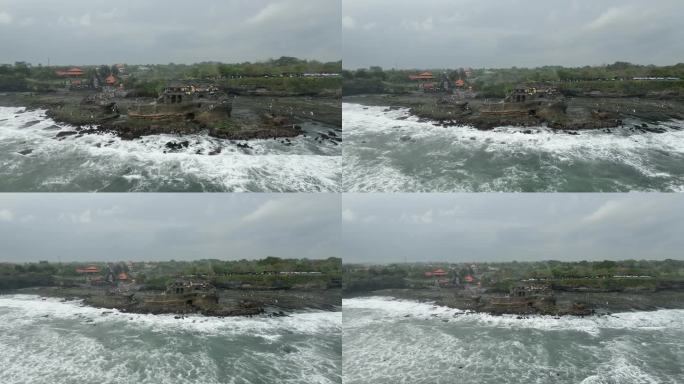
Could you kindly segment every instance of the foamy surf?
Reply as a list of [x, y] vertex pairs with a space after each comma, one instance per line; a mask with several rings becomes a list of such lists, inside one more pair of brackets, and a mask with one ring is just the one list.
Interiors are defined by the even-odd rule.
[[0, 379], [1, 383], [80, 383], [87, 382], [110, 383], [269, 383], [274, 382], [327, 384], [340, 382], [341, 312], [303, 312], [293, 314], [289, 317], [213, 318], [202, 316], [186, 316], [178, 320], [171, 315], [128, 314], [117, 311], [84, 306], [79, 300], [69, 301], [32, 295], [0, 295]]
[[[354, 192], [379, 191], [390, 192], [433, 191], [438, 192], [461, 191], [629, 191], [648, 190], [679, 191], [684, 185], [684, 121], [674, 121], [660, 124], [666, 133], [644, 133], [623, 129], [581, 131], [574, 135], [558, 132], [544, 127], [530, 128], [502, 127], [489, 131], [482, 131], [469, 127], [440, 127], [410, 115], [407, 109], [390, 110], [386, 108], [343, 103], [344, 125], [344, 190]], [[534, 133], [525, 134], [528, 129]]]
[[[46, 117], [44, 110], [27, 111], [23, 108], [0, 107], [0, 190], [11, 191], [231, 191], [235, 192], [258, 191], [281, 192], [339, 192], [341, 178], [340, 147], [333, 144], [316, 142], [312, 136], [292, 138], [289, 145], [277, 140], [249, 140], [249, 149], [237, 148], [238, 143], [214, 138], [202, 134], [182, 136], [168, 135], [148, 136], [133, 140], [122, 140], [111, 134], [56, 137], [59, 132], [73, 131], [72, 127], [59, 124]], [[174, 150], [167, 148], [166, 143], [188, 141], [188, 146]], [[314, 131], [324, 129], [314, 124], [305, 124], [305, 130]]]
[[377, 296], [364, 298], [343, 299], [343, 307], [369, 310], [378, 316], [370, 319], [380, 321], [401, 321], [408, 318], [441, 322], [448, 321], [456, 324], [463, 323], [481, 324], [487, 326], [511, 329], [535, 329], [544, 331], [563, 330], [571, 330], [588, 334], [592, 336], [599, 336], [602, 330], [617, 329], [641, 329], [648, 330], [671, 329], [684, 329], [684, 310], [677, 310], [667, 309], [645, 312], [635, 312], [615, 313], [610, 315], [581, 317], [567, 316], [560, 317], [541, 315], [526, 316], [522, 318], [515, 315], [492, 315], [442, 306], [432, 303], [428, 303]]
[[521, 320], [513, 316], [493, 316], [462, 311], [426, 303], [382, 297], [343, 299], [344, 316], [343, 337], [343, 370], [345, 383], [442, 383], [465, 382], [492, 383], [611, 383], [676, 383], [684, 377], [678, 363], [684, 343], [683, 310], [621, 313], [611, 317], [584, 318], [536, 316]]

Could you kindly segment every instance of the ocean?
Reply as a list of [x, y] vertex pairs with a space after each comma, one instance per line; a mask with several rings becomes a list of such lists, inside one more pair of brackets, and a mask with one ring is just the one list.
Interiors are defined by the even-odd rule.
[[662, 310], [651, 312], [617, 313], [611, 316], [586, 318], [537, 316], [521, 319], [512, 315], [500, 316], [472, 313], [425, 303], [381, 297], [343, 299], [343, 381], [348, 384], [370, 383], [413, 384], [469, 383], [488, 384], [520, 383], [589, 384], [666, 384], [684, 383], [684, 310]]
[[[659, 125], [665, 133], [643, 133], [626, 128], [612, 129], [610, 134], [602, 130], [581, 131], [576, 135], [555, 132], [545, 127], [531, 128], [503, 127], [488, 132], [468, 127], [439, 127], [410, 115], [407, 109], [390, 110], [386, 107], [382, 107], [343, 103], [343, 190], [347, 192], [600, 192], [655, 191], [684, 192], [684, 121], [673, 121]], [[628, 128], [641, 122], [624, 122]], [[524, 134], [529, 129], [534, 133]]]
[[131, 383], [140, 384], [190, 383], [205, 384], [309, 383], [326, 384], [341, 382], [341, 312], [304, 312], [276, 318], [260, 317], [215, 318], [195, 315], [177, 319], [172, 315], [130, 314], [84, 306], [78, 301], [64, 301], [54, 298], [43, 298], [33, 295], [0, 295], [0, 383], [7, 384]]
[[[341, 180], [341, 147], [328, 142], [320, 143], [314, 140], [318, 132], [327, 132], [330, 127], [314, 123], [302, 124], [303, 129], [311, 134], [291, 139], [293, 145], [286, 145], [277, 140], [251, 140], [247, 142], [253, 149], [242, 150], [236, 145], [245, 141], [233, 142], [200, 134], [183, 136], [171, 135], [152, 135], [133, 140], [123, 140], [112, 134], [55, 137], [61, 131], [73, 131], [73, 127], [55, 122], [45, 115], [45, 110], [28, 111], [19, 107], [0, 107], [0, 191], [21, 192], [31, 191], [52, 192], [163, 192], [174, 191], [203, 192], [339, 192]], [[178, 142], [188, 140], [188, 147], [170, 153], [165, 145], [171, 141]], [[218, 148], [222, 151], [217, 155], [208, 155]]]

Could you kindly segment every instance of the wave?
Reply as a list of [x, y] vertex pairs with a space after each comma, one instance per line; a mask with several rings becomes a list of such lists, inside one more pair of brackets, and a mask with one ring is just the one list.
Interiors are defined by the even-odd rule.
[[[343, 103], [345, 148], [344, 153], [344, 189], [348, 191], [408, 191], [480, 191], [523, 190], [518, 185], [525, 181], [540, 183], [534, 189], [553, 191], [562, 190], [573, 181], [573, 172], [588, 173], [587, 181], [602, 168], [610, 167], [615, 173], [607, 186], [583, 186], [583, 190], [657, 190], [684, 191], [684, 169], [679, 165], [684, 159], [684, 121], [672, 121], [657, 125], [665, 133], [643, 133], [626, 128], [606, 130], [587, 130], [569, 134], [542, 127], [529, 128], [501, 127], [485, 132], [471, 127], [442, 127], [410, 115], [408, 109], [394, 109]], [[414, 180], [396, 182], [396, 176], [388, 168]], [[606, 183], [607, 176], [598, 181]]]
[[609, 384], [664, 383], [677, 382], [682, 376], [677, 364], [682, 346], [682, 310], [667, 310], [644, 313], [622, 313], [612, 317], [581, 318], [536, 316], [519, 320], [512, 316], [494, 316], [463, 311], [427, 303], [383, 297], [344, 299], [343, 368], [345, 383], [442, 383], [465, 382], [494, 383], [560, 383]]
[[[57, 123], [45, 115], [45, 110], [27, 111], [23, 108], [0, 107], [0, 148], [5, 155], [0, 158], [1, 176], [9, 180], [22, 175], [37, 175], [35, 180], [15, 180], [14, 184], [26, 185], [23, 189], [44, 191], [61, 190], [106, 190], [149, 191], [163, 190], [252, 191], [285, 191], [338, 192], [341, 176], [340, 147], [327, 143], [318, 143], [311, 137], [292, 138], [289, 146], [277, 140], [249, 140], [250, 150], [237, 148], [237, 142], [213, 138], [205, 134], [185, 135], [155, 135], [133, 140], [123, 140], [112, 134], [73, 135], [57, 139], [56, 135], [61, 131], [74, 131], [73, 127]], [[189, 146], [171, 152], [165, 145], [171, 141], [187, 141]], [[11, 191], [13, 185], [0, 184], [0, 188]]]
[[341, 312], [303, 312], [280, 318], [257, 317], [249, 318], [213, 318], [197, 315], [176, 319], [171, 315], [132, 314], [81, 305], [81, 300], [67, 301], [30, 295], [2, 295], [0, 299], [0, 376], [1, 383], [81, 383], [85, 382], [162, 384], [179, 382], [203, 384], [226, 383], [313, 383], [326, 384], [339, 383], [341, 379], [340, 361]]
[[45, 318], [76, 320], [95, 324], [117, 322], [124, 323], [128, 326], [134, 326], [151, 329], [156, 332], [166, 332], [185, 331], [209, 334], [255, 334], [269, 337], [284, 330], [306, 334], [316, 334], [339, 330], [342, 323], [342, 312], [312, 311], [297, 312], [285, 317], [256, 316], [252, 317], [230, 317], [222, 318], [199, 315], [186, 315], [179, 319], [174, 314], [162, 314], [158, 315], [125, 313], [115, 309], [106, 309], [93, 307], [83, 304], [81, 300], [66, 301], [56, 298], [48, 298], [32, 295], [16, 294], [18, 295], [0, 295], [0, 308], [12, 309], [4, 315], [6, 325], [13, 326], [16, 322], [33, 323], [38, 322]]
[[590, 316], [581, 318], [568, 316], [558, 317], [542, 315], [527, 316], [522, 319], [515, 315], [492, 315], [461, 310], [433, 304], [378, 296], [363, 298], [343, 299], [343, 309], [349, 309], [370, 310], [366, 316], [359, 316], [359, 324], [366, 325], [373, 322], [394, 321], [401, 321], [408, 318], [441, 322], [468, 323], [492, 327], [512, 329], [534, 329], [544, 331], [563, 331], [572, 330], [585, 333], [593, 336], [599, 336], [602, 330], [615, 329], [651, 330], [684, 329], [684, 310], [676, 309], [667, 309], [645, 312], [633, 312], [615, 313], [609, 316]]

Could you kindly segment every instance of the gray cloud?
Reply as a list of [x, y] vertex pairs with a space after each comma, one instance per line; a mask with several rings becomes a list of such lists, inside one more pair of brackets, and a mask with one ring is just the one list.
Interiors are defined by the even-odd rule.
[[340, 197], [332, 194], [234, 194], [2, 194], [0, 198], [0, 261], [87, 261], [136, 260], [187, 260], [207, 258], [228, 259], [247, 259], [274, 256], [286, 258], [317, 258], [340, 257]]
[[684, 12], [684, 3], [678, 0], [660, 0], [656, 3], [638, 0], [568, 1], [529, 0], [428, 0], [417, 3], [388, 0], [344, 0], [343, 5], [343, 56], [346, 69], [377, 65], [385, 67], [415, 68], [494, 67], [534, 67], [548, 65], [583, 66], [610, 63], [621, 60], [644, 64], [674, 64], [683, 61], [681, 53], [684, 49], [684, 36], [679, 19]]
[[342, 207], [343, 233], [343, 258], [345, 262], [378, 263], [412, 261], [511, 261], [566, 260], [681, 259], [684, 246], [684, 196], [660, 194], [419, 194], [367, 195], [349, 194], [343, 197]]
[[340, 0], [210, 0], [199, 2], [172, 0], [120, 1], [116, 2], [100, 0], [75, 0], [58, 2], [42, 0], [0, 0], [0, 63], [10, 63], [21, 60], [46, 64], [49, 57], [53, 65], [84, 64], [97, 64], [123, 62], [135, 64], [150, 63], [190, 63], [206, 61], [241, 62], [288, 56], [329, 61], [341, 59], [340, 15]]

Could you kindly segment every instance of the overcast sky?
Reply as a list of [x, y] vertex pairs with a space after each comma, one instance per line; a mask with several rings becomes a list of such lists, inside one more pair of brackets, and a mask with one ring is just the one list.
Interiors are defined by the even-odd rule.
[[261, 258], [271, 256], [286, 258], [317, 258], [340, 257], [340, 196], [333, 194], [0, 194], [0, 261], [102, 261], [185, 260], [211, 258], [230, 260]]
[[470, 262], [474, 261], [609, 260], [640, 259], [684, 259], [684, 195], [678, 194], [479, 194], [345, 194], [342, 201], [343, 239], [343, 259], [345, 263], [378, 263], [424, 261]]
[[425, 0], [417, 2], [389, 0], [343, 0], [342, 18], [344, 67], [352, 69], [377, 65], [387, 68], [432, 68], [485, 67], [535, 67], [545, 65], [583, 66], [624, 61], [645, 64], [674, 64], [684, 61], [684, 30], [680, 21], [684, 12], [684, 1], [678, 0], [465, 0]]
[[326, 61], [341, 60], [340, 0], [203, 0], [199, 1], [157, 0], [134, 1], [130, 0], [73, 0], [63, 1], [41, 0], [0, 0], [0, 63], [23, 61], [46, 65], [49, 56], [52, 65], [134, 63], [191, 63], [205, 61], [241, 62], [289, 56]]

